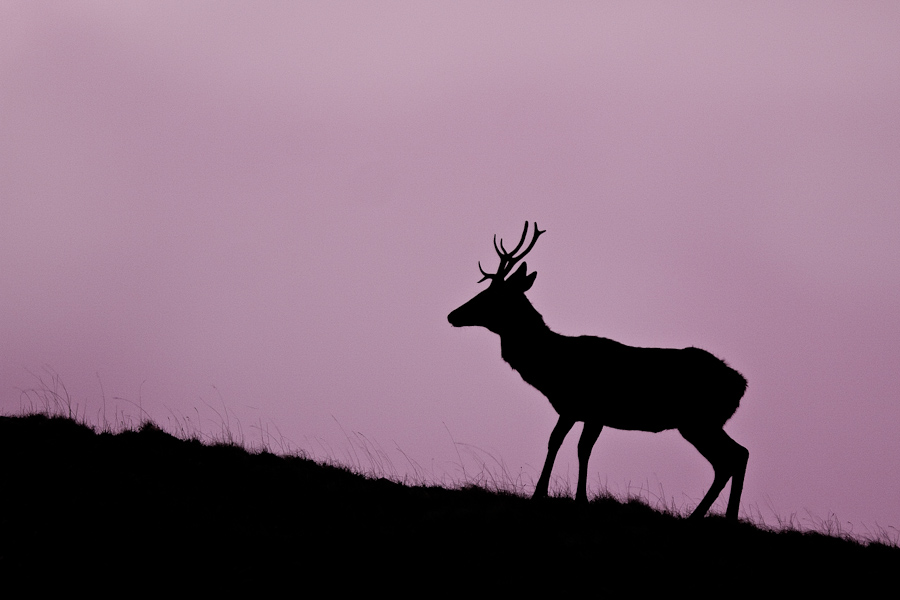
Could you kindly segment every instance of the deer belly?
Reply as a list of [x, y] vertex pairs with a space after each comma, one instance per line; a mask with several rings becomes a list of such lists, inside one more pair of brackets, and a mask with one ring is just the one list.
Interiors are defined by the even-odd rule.
[[661, 410], [657, 407], [645, 407], [640, 402], [632, 406], [618, 406], [603, 415], [602, 420], [605, 425], [616, 429], [655, 432], [678, 428], [680, 424], [678, 416], [674, 410]]
[[616, 429], [655, 432], [677, 428], [683, 424], [684, 409], [676, 400], [664, 395], [653, 395], [593, 391], [585, 390], [571, 391], [570, 393], [549, 399], [557, 413], [568, 416], [577, 421], [594, 421]]

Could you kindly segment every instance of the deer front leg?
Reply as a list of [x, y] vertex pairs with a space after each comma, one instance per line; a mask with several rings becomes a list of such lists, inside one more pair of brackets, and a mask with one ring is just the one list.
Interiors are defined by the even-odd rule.
[[591, 422], [586, 421], [578, 445], [579, 473], [576, 496], [576, 502], [581, 503], [587, 503], [587, 497], [586, 488], [588, 464], [592, 449], [601, 432], [603, 427], [603, 423]]
[[550, 477], [553, 465], [559, 449], [565, 437], [575, 423], [573, 419], [561, 415], [551, 434], [548, 445], [548, 453], [540, 476], [532, 498], [538, 499], [547, 497]]

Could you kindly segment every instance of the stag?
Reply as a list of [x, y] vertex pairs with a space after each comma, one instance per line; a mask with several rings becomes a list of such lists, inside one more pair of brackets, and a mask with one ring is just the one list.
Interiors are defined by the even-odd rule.
[[722, 429], [725, 423], [734, 414], [747, 387], [745, 377], [706, 350], [692, 347], [680, 349], [632, 347], [606, 338], [590, 336], [571, 337], [552, 332], [524, 294], [533, 286], [537, 272], [528, 274], [524, 261], [514, 273], [512, 268], [531, 251], [542, 232], [535, 221], [533, 239], [520, 254], [530, 228], [527, 220], [519, 244], [510, 252], [494, 237], [494, 248], [501, 261], [496, 273], [488, 273], [478, 264], [483, 281], [490, 280], [489, 287], [448, 315], [451, 326], [482, 326], [500, 336], [502, 358], [528, 383], [545, 395], [560, 417], [549, 438], [548, 451], [533, 497], [546, 498], [553, 464], [564, 438], [577, 421], [585, 423], [578, 445], [579, 467], [576, 502], [587, 503], [586, 485], [589, 456], [603, 427], [654, 432], [675, 429], [710, 462], [715, 472], [712, 486], [689, 517], [702, 519], [731, 478], [732, 482], [725, 518], [736, 521], [749, 452]]

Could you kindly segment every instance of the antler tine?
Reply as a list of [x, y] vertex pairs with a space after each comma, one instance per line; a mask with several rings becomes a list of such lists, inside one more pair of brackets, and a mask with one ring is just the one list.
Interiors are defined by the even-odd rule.
[[[506, 252], [501, 238], [499, 248], [497, 242], [497, 235], [494, 233], [493, 242], [495, 250], [501, 260], [497, 272], [491, 279], [498, 279], [502, 280], [508, 272], [509, 261], [512, 256]], [[484, 273], [483, 269], [481, 273]]]
[[516, 247], [511, 252], [507, 252], [503, 246], [503, 242], [501, 237], [500, 243], [500, 247], [503, 251], [503, 254], [500, 256], [505, 256], [510, 259], [521, 247], [525, 240], [527, 235], [529, 224], [527, 220], [524, 226], [522, 235], [520, 240]]
[[[526, 249], [519, 257], [515, 259], [517, 261], [529, 253], [534, 246], [538, 238], [541, 234], [546, 232], [546, 230], [539, 230], [536, 222], [534, 222], [535, 233], [533, 238], [529, 245]], [[526, 230], [527, 228], [527, 221], [526, 223]], [[515, 253], [515, 251], [512, 252]]]
[[[537, 240], [540, 234], [545, 232], [538, 229], [535, 221], [535, 234], [526, 250], [518, 256], [514, 256], [515, 252], [518, 251], [521, 246], [524, 242], [525, 237], [524, 233], [522, 239], [512, 253], [507, 254], [504, 258], [505, 262], [502, 266], [504, 276], [510, 272], [516, 264], [530, 252]], [[525, 227], [527, 233], [528, 225], [527, 220]]]
[[479, 269], [483, 276], [478, 282], [479, 283], [480, 283], [488, 279], [493, 280], [497, 277], [497, 274], [490, 274], [485, 272], [481, 266], [479, 260], [478, 265]]
[[487, 274], [478, 262], [479, 269], [483, 276], [479, 283], [489, 279], [493, 281], [502, 281], [505, 277], [512, 269], [512, 267], [531, 251], [539, 236], [547, 230], [539, 230], [536, 221], [534, 224], [535, 231], [534, 236], [528, 246], [518, 257], [514, 255], [520, 250], [526, 239], [530, 222], [526, 221], [520, 241], [517, 245], [511, 252], [507, 252], [501, 239], [498, 246], [496, 233], [494, 236], [493, 242], [495, 250], [500, 258], [500, 264], [496, 274]]
[[503, 281], [503, 278], [507, 276], [514, 266], [528, 254], [534, 246], [535, 243], [542, 233], [546, 233], [546, 230], [538, 229], [536, 220], [534, 224], [534, 235], [524, 252], [518, 256], [515, 255], [522, 247], [528, 234], [528, 221], [525, 221], [525, 226], [522, 230], [522, 236], [518, 243], [512, 252], [507, 252], [501, 238], [499, 247], [497, 244], [497, 234], [494, 234], [494, 248], [500, 258], [500, 265], [497, 269], [497, 273], [485, 273], [479, 260], [478, 269], [484, 277], [477, 281], [480, 283], [488, 279], [492, 281]]

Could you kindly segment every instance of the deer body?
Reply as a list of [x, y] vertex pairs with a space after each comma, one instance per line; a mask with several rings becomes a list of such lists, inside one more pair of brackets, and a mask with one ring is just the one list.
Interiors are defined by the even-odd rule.
[[[558, 414], [568, 414], [577, 421], [598, 420], [615, 429], [657, 432], [690, 424], [702, 419], [721, 427], [736, 410], [745, 385], [740, 376], [711, 354], [698, 348], [672, 349], [631, 347], [609, 339], [589, 336], [571, 337], [556, 334], [548, 329], [547, 334], [531, 341], [532, 347], [522, 346], [522, 340], [502, 341], [502, 356], [527, 382], [545, 395]], [[723, 399], [714, 396], [715, 384], [710, 384], [710, 377], [732, 386], [732, 397]]]
[[673, 349], [632, 347], [606, 338], [587, 336], [571, 337], [552, 332], [525, 296], [537, 273], [528, 274], [525, 262], [506, 279], [514, 264], [530, 251], [541, 232], [537, 229], [531, 244], [520, 256], [514, 256], [524, 242], [528, 228], [527, 221], [520, 244], [510, 253], [494, 244], [502, 262], [496, 274], [481, 273], [492, 281], [491, 286], [451, 313], [447, 318], [453, 326], [483, 326], [500, 336], [502, 358], [530, 384], [544, 394], [559, 415], [559, 420], [551, 435], [547, 458], [535, 490], [535, 497], [547, 496], [551, 470], [561, 443], [575, 422], [585, 422], [578, 448], [579, 474], [576, 500], [586, 502], [587, 465], [591, 450], [604, 425], [618, 429], [657, 432], [675, 428], [710, 461], [715, 471], [714, 483], [691, 517], [703, 517], [730, 478], [732, 485], [726, 516], [736, 521], [748, 454], [747, 450], [732, 440], [721, 428], [735, 412], [746, 387], [746, 380], [735, 370], [709, 352], [696, 348]]

